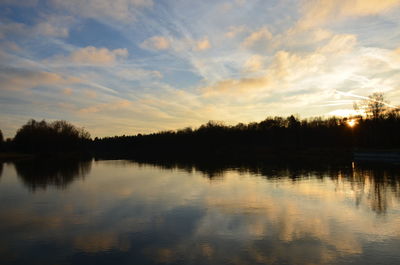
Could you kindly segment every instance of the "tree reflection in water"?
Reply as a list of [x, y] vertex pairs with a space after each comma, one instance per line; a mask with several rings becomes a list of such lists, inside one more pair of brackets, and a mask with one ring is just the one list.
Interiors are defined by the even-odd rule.
[[264, 163], [260, 162], [248, 163], [230, 163], [206, 161], [187, 162], [165, 161], [140, 161], [138, 165], [144, 165], [148, 164], [165, 169], [172, 169], [182, 170], [189, 173], [200, 172], [211, 181], [220, 180], [228, 172], [233, 170], [243, 174], [250, 174], [259, 176], [270, 180], [277, 179], [288, 179], [294, 182], [306, 179], [313, 179], [317, 178], [323, 180], [327, 178], [330, 179], [336, 183], [336, 191], [346, 193], [351, 192], [355, 200], [356, 207], [360, 205], [362, 201], [368, 204], [371, 209], [378, 214], [385, 214], [392, 203], [400, 201], [400, 168], [398, 165], [384, 164], [330, 164], [326, 163], [318, 164], [307, 162], [296, 163], [292, 161], [288, 162], [277, 161]]
[[33, 192], [39, 189], [45, 189], [50, 186], [54, 186], [59, 189], [66, 189], [75, 179], [82, 179], [91, 171], [91, 160], [87, 159], [86, 160], [76, 159], [32, 159], [30, 160], [25, 160], [15, 161], [14, 165], [17, 172], [18, 176], [27, 187]]
[[357, 166], [353, 164], [352, 175], [348, 175], [349, 180], [352, 185], [352, 189], [356, 196], [356, 202], [358, 206], [363, 199], [368, 201], [372, 210], [379, 214], [383, 214], [387, 212], [388, 209], [393, 202], [393, 196], [396, 201], [400, 201], [400, 180], [398, 168], [382, 165], [377, 165], [371, 166], [362, 164]]
[[[390, 206], [400, 200], [400, 179], [398, 166], [358, 164], [323, 164], [283, 162], [267, 163], [256, 162], [252, 163], [227, 163], [219, 161], [198, 161], [194, 162], [160, 161], [133, 161], [141, 166], [150, 165], [171, 170], [178, 169], [189, 173], [200, 172], [211, 181], [221, 180], [227, 172], [234, 171], [244, 174], [251, 174], [271, 180], [276, 179], [286, 179], [295, 183], [300, 180], [317, 178], [321, 180], [328, 179], [332, 180], [336, 185], [335, 192], [350, 193], [354, 200], [357, 207], [363, 202], [378, 214], [385, 214]], [[32, 191], [39, 189], [45, 189], [49, 186], [54, 186], [60, 189], [66, 189], [74, 180], [83, 178], [91, 171], [91, 160], [60, 160], [56, 159], [48, 160], [35, 159], [14, 162], [17, 173], [22, 182]], [[4, 165], [0, 165], [0, 176]]]
[[[398, 248], [400, 241], [398, 226], [400, 203], [400, 184], [398, 167], [355, 164], [335, 164], [281, 162], [224, 163], [220, 161], [170, 162], [101, 161], [93, 164], [89, 161], [42, 161], [20, 161], [14, 166], [18, 169], [19, 178], [11, 167], [5, 165], [3, 180], [0, 186], [0, 258], [4, 264], [211, 264], [399, 264]], [[21, 181], [32, 190], [56, 186], [70, 189], [31, 193], [20, 189]], [[90, 177], [69, 186], [73, 181], [88, 174], [91, 169]]]

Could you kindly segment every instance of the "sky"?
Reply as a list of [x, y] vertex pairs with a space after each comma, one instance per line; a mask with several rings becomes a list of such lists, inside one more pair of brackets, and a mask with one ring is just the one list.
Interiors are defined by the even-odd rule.
[[354, 115], [353, 102], [376, 92], [383, 92], [392, 105], [400, 105], [400, 0], [157, 0], [0, 0], [0, 128], [6, 137], [13, 137], [17, 129], [31, 119], [66, 120], [89, 131], [93, 137], [98, 136], [129, 135], [198, 126], [212, 120], [232, 124], [260, 121], [269, 116], [295, 114], [302, 118], [317, 116]]

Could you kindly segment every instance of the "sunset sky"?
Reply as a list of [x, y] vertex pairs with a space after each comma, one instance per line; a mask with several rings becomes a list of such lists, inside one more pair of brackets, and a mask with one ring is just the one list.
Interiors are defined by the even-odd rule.
[[94, 136], [100, 136], [145, 133], [191, 126], [196, 127], [210, 120], [223, 121], [228, 124], [243, 122], [261, 121], [268, 116], [297, 114], [301, 117], [341, 115], [352, 114], [353, 102], [374, 92], [383, 92], [392, 105], [400, 105], [400, 0], [205, 0], [199, 1], [175, 0], [0, 0], [0, 128], [7, 137], [12, 137], [18, 128], [29, 119], [67, 120], [76, 125], [84, 127]]

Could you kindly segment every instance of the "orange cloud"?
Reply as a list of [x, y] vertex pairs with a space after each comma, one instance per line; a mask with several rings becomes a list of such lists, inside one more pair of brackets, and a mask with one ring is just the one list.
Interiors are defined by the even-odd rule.
[[308, 29], [317, 26], [334, 19], [339, 19], [344, 17], [374, 15], [391, 10], [390, 9], [400, 5], [400, 0], [348, 0], [344, 1], [332, 0], [312, 0], [310, 1], [303, 1], [302, 8], [304, 15], [297, 25], [300, 29]]
[[259, 30], [252, 33], [243, 41], [242, 45], [247, 48], [256, 48], [256, 47], [261, 45], [261, 46], [265, 45], [266, 47], [266, 42], [271, 40], [272, 39], [272, 35], [268, 28], [264, 27]]
[[71, 88], [64, 88], [62, 91], [63, 94], [66, 95], [72, 95], [73, 91]]
[[[334, 80], [326, 79], [328, 65], [332, 65], [337, 60], [347, 60], [343, 57], [351, 53], [357, 44], [357, 40], [356, 36], [348, 34], [342, 34], [340, 35], [335, 35], [323, 46], [312, 52], [301, 55], [283, 50], [276, 52], [270, 64], [264, 66], [264, 61], [266, 58], [260, 55], [254, 55], [247, 59], [244, 64], [245, 71], [250, 72], [259, 72], [260, 74], [256, 76], [248, 76], [243, 78], [222, 80], [204, 88], [202, 90], [206, 96], [213, 96], [245, 94], [248, 99], [253, 98], [262, 93], [263, 97], [274, 90], [282, 92], [300, 88], [309, 89], [317, 84], [322, 92], [323, 87], [336, 84], [339, 80], [343, 81], [346, 76], [341, 76]], [[316, 99], [307, 94], [308, 102]], [[343, 68], [343, 75], [348, 74]], [[326, 85], [321, 85], [324, 81]]]
[[0, 73], [0, 80], [2, 84], [2, 88], [8, 90], [21, 90], [35, 87], [40, 86], [47, 86], [51, 85], [53, 86], [69, 84], [81, 82], [80, 78], [72, 77], [65, 77], [59, 74], [50, 72], [34, 72], [15, 69], [9, 69]]
[[91, 46], [79, 49], [71, 53], [69, 57], [65, 58], [61, 57], [58, 57], [57, 60], [64, 60], [69, 61], [80, 64], [106, 65], [112, 64], [116, 62], [118, 58], [128, 57], [128, 53], [127, 49], [120, 49], [110, 50], [106, 48], [98, 48]]
[[266, 76], [261, 77], [251, 78], [233, 79], [229, 79], [220, 81], [213, 85], [202, 89], [206, 96], [210, 96], [222, 94], [228, 95], [229, 94], [243, 94], [247, 92], [268, 88], [270, 85], [270, 79]]
[[164, 50], [169, 49], [171, 45], [170, 40], [165, 37], [161, 36], [154, 36], [148, 39], [147, 39], [140, 44], [140, 47], [145, 49], [154, 50]]
[[329, 43], [318, 50], [319, 52], [324, 53], [334, 53], [338, 54], [345, 53], [350, 51], [354, 48], [357, 43], [357, 39], [355, 35], [347, 34], [343, 34], [339, 35], [336, 35], [331, 39]]
[[396, 48], [398, 49], [394, 50], [394, 54], [396, 58], [400, 61], [400, 48]]
[[208, 49], [211, 48], [211, 45], [208, 39], [209, 38], [204, 38], [204, 39], [197, 42], [195, 48], [196, 51], [203, 51]]
[[246, 59], [245, 66], [245, 70], [251, 72], [255, 72], [261, 70], [263, 67], [263, 57], [259, 55], [252, 55], [247, 61]]

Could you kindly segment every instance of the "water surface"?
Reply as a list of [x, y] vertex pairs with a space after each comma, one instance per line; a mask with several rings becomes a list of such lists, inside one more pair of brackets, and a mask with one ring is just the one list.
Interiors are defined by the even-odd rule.
[[7, 163], [0, 166], [0, 264], [400, 264], [400, 173], [397, 168], [365, 166], [354, 164], [335, 166], [274, 165], [230, 166], [200, 164], [142, 164], [126, 161], [41, 161]]

